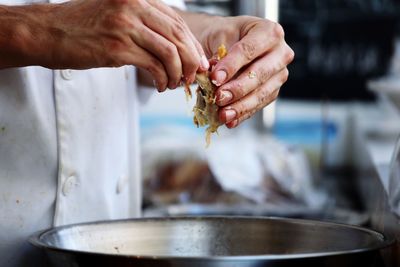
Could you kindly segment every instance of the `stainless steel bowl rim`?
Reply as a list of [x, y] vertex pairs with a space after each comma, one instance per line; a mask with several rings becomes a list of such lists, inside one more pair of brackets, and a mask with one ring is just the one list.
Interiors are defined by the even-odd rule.
[[134, 221], [142, 221], [140, 222], [151, 221], [192, 220], [223, 219], [228, 220], [238, 219], [265, 220], [265, 219], [310, 224], [320, 224], [329, 226], [346, 227], [372, 234], [382, 239], [382, 242], [378, 245], [372, 246], [364, 248], [340, 251], [309, 253], [301, 253], [293, 255], [270, 254], [266, 255], [254, 255], [248, 256], [244, 255], [238, 256], [174, 256], [153, 255], [155, 256], [143, 255], [111, 254], [115, 257], [144, 259], [153, 260], [191, 260], [195, 261], [198, 260], [205, 261], [210, 260], [215, 261], [222, 260], [220, 261], [232, 260], [236, 261], [245, 260], [272, 260], [295, 259], [314, 257], [321, 257], [345, 255], [361, 253], [382, 249], [389, 246], [394, 243], [394, 239], [374, 230], [352, 225], [322, 221], [313, 220], [297, 219], [274, 217], [232, 216], [178, 216], [176, 217], [152, 217], [128, 219], [116, 220], [110, 220], [82, 223], [72, 224], [51, 228], [35, 233], [29, 238], [29, 242], [36, 247], [63, 253], [73, 253], [81, 255], [111, 256], [107, 253], [85, 251], [62, 248], [46, 244], [42, 240], [43, 236], [62, 230], [78, 226], [82, 226], [115, 223], [128, 223]]

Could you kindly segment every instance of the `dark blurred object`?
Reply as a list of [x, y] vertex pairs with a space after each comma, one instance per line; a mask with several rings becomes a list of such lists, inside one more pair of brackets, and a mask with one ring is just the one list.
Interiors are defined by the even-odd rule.
[[365, 80], [382, 75], [387, 71], [393, 51], [393, 45], [396, 32], [396, 25], [399, 21], [400, 1], [396, 0], [328, 0], [324, 1], [314, 0], [280, 0], [280, 22], [285, 29], [287, 41], [296, 53], [295, 61], [289, 66], [290, 78], [280, 95], [287, 98], [306, 99], [315, 99], [328, 98], [332, 100], [368, 100], [374, 98], [372, 94], [366, 90]]
[[145, 194], [145, 204], [150, 205], [158, 205], [162, 206], [167, 204], [186, 203], [190, 202], [201, 203], [232, 203], [246, 201], [246, 199], [233, 192], [225, 192], [215, 179], [210, 170], [207, 162], [189, 157], [187, 159], [174, 161], [169, 161], [164, 163], [157, 167], [150, 177], [146, 177], [144, 186]]

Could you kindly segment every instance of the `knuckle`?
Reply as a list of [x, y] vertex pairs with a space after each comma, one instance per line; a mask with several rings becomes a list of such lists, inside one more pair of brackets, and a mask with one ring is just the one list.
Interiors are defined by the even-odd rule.
[[272, 72], [271, 70], [266, 68], [263, 68], [259, 70], [259, 75], [257, 75], [258, 81], [258, 85], [260, 86], [268, 81], [271, 76]]
[[250, 61], [254, 59], [256, 55], [256, 47], [254, 43], [250, 42], [245, 42], [241, 43], [239, 47], [240, 47], [241, 53], [248, 61]]
[[289, 47], [288, 48], [285, 53], [285, 60], [286, 64], [288, 64], [292, 62], [294, 58], [295, 54], [293, 50]]
[[232, 84], [232, 90], [233, 97], [234, 99], [238, 99], [246, 95], [246, 91], [244, 87], [242, 82], [240, 81], [234, 81]]
[[258, 97], [258, 106], [260, 105], [264, 105], [271, 100], [271, 93], [267, 90], [264, 90], [260, 91], [260, 92], [257, 97]]
[[184, 40], [186, 36], [186, 28], [184, 23], [178, 22], [176, 21], [173, 28], [173, 34], [176, 39], [180, 41]]
[[278, 39], [283, 39], [285, 35], [283, 27], [278, 23], [274, 23], [273, 30], [273, 35]]
[[174, 45], [168, 44], [168, 46], [167, 44], [163, 50], [164, 55], [165, 59], [171, 60], [172, 59], [176, 57], [177, 55], [177, 49]]
[[289, 76], [289, 72], [287, 68], [286, 67], [281, 76], [281, 80], [282, 84], [286, 82], [287, 81]]

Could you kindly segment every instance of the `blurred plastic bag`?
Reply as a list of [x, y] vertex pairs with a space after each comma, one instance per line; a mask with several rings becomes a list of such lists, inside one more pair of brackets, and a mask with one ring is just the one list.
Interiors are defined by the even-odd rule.
[[307, 159], [301, 150], [284, 144], [271, 137], [250, 131], [235, 132], [214, 138], [209, 148], [205, 149], [202, 135], [188, 131], [184, 128], [174, 127], [176, 128], [152, 130], [153, 134], [147, 135], [143, 142], [142, 152], [143, 151], [145, 198], [148, 205], [163, 205], [185, 203], [277, 203], [300, 203], [309, 207], [316, 208], [321, 207], [326, 204], [327, 196], [314, 188], [311, 173]]
[[216, 140], [212, 147], [207, 151], [207, 159], [212, 172], [218, 181], [224, 189], [236, 192], [248, 198], [257, 203], [283, 200], [301, 202], [310, 207], [321, 207], [327, 200], [326, 195], [316, 190], [313, 186], [313, 181], [307, 158], [301, 150], [284, 144], [271, 137], [263, 136], [249, 131], [244, 132], [237, 136], [231, 136]]

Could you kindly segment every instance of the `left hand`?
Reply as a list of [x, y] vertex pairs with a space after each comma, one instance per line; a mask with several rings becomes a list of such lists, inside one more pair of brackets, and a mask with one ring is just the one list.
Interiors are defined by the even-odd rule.
[[219, 113], [221, 123], [225, 123], [228, 128], [233, 128], [276, 99], [280, 88], [286, 81], [288, 77], [287, 65], [294, 59], [294, 52], [285, 42], [283, 28], [277, 23], [256, 17], [240, 16], [238, 17], [214, 17], [215, 21], [203, 35], [204, 39], [200, 40], [208, 57], [215, 55], [220, 44], [225, 44], [229, 53], [215, 65], [211, 74], [211, 78], [218, 87], [216, 103], [221, 107]]

